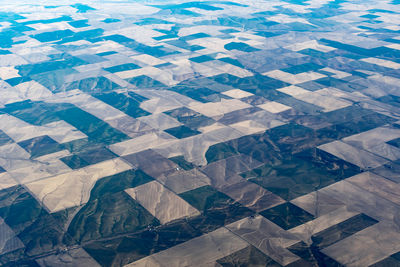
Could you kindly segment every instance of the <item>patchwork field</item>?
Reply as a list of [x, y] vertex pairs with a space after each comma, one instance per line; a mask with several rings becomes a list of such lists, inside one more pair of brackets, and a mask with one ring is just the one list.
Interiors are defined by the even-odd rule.
[[0, 1], [0, 266], [155, 266], [292, 266], [400, 266], [400, 2], [396, 0], [322, 0], [112, 1]]

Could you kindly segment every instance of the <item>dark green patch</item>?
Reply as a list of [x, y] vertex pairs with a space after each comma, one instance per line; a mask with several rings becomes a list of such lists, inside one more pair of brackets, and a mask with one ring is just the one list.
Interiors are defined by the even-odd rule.
[[23, 259], [24, 260], [13, 261], [9, 261], [2, 263], [0, 259], [0, 262], [3, 267], [16, 267], [14, 266], [23, 267], [40, 267], [40, 266], [35, 260], [31, 260]]
[[80, 31], [76, 33], [72, 36], [64, 38], [60, 41], [57, 42], [57, 44], [64, 44], [70, 42], [78, 41], [82, 40], [86, 40], [92, 42], [92, 43], [97, 42], [99, 37], [103, 35], [104, 31], [104, 30], [100, 28], [95, 28], [97, 29], [91, 29], [83, 31]]
[[[23, 32], [20, 31], [22, 30], [15, 27], [9, 27], [11, 28], [2, 29], [2, 30], [0, 33], [0, 48], [10, 48], [15, 44], [20, 43], [24, 43], [25, 41], [14, 42], [13, 38], [18, 37], [23, 35]], [[1, 12], [0, 14], [0, 16], [5, 13]]]
[[161, 36], [153, 37], [153, 39], [159, 41], [168, 39], [177, 38], [178, 36], [177, 34], [173, 33], [164, 35]]
[[378, 113], [372, 112], [367, 112], [370, 114], [363, 115], [359, 113], [353, 114], [352, 115], [348, 114], [348, 118], [343, 118], [343, 122], [337, 122], [343, 114], [333, 113], [332, 115], [337, 115], [337, 117], [333, 117], [326, 113], [329, 117], [322, 116], [328, 120], [326, 121], [332, 120], [335, 124], [331, 126], [320, 129], [316, 131], [317, 136], [322, 140], [328, 138], [334, 140], [340, 139], [349, 136], [360, 133], [382, 126], [386, 124], [393, 123], [396, 119]]
[[182, 193], [179, 196], [181, 197], [194, 207], [200, 211], [204, 212], [211, 209], [215, 209], [223, 207], [229, 205], [233, 204], [233, 200], [224, 194], [216, 190], [210, 186], [206, 186]]
[[387, 143], [393, 146], [400, 148], [400, 138], [398, 138], [393, 140], [392, 140], [388, 142]]
[[234, 29], [224, 29], [219, 31], [222, 33], [228, 34], [231, 33], [236, 33], [241, 31]]
[[204, 100], [208, 102], [221, 102], [223, 98], [224, 99], [233, 99], [230, 97], [222, 94], [216, 93], [209, 95], [203, 97]]
[[68, 69], [81, 65], [86, 64], [85, 61], [76, 57], [73, 57], [67, 54], [60, 54], [58, 55], [53, 55], [53, 58], [51, 60], [34, 64], [19, 65], [15, 67], [19, 72], [20, 75], [24, 77], [42, 73], [47, 72], [52, 72], [57, 70]]
[[105, 19], [101, 22], [108, 23], [113, 23], [121, 21], [118, 19], [112, 18], [108, 18], [106, 19]]
[[198, 63], [202, 63], [214, 60], [215, 59], [211, 57], [206, 55], [203, 55], [201, 56], [190, 58], [191, 61]]
[[190, 225], [204, 233], [212, 231], [225, 225], [254, 214], [251, 210], [242, 206], [226, 195], [216, 190], [210, 186], [204, 186], [178, 195], [181, 197], [198, 210], [202, 212], [202, 215], [194, 218], [189, 221]]
[[392, 257], [388, 257], [388, 258], [382, 260], [372, 265], [369, 266], [371, 267], [400, 267], [400, 261]]
[[1, 130], [0, 131], [0, 146], [14, 142], [13, 141], [13, 140]]
[[232, 254], [217, 260], [217, 263], [224, 267], [254, 267], [268, 266], [271, 267], [280, 267], [280, 265], [253, 246], [249, 246]]
[[102, 265], [112, 265], [121, 266], [162, 250], [172, 247], [184, 242], [221, 227], [222, 226], [253, 214], [249, 209], [241, 207], [227, 196], [208, 186], [183, 193], [180, 196], [194, 206], [203, 211], [204, 215], [186, 220], [180, 220], [167, 224], [153, 227], [153, 225], [140, 232], [108, 240], [88, 243], [84, 245], [85, 250]]
[[59, 249], [64, 246], [64, 241], [73, 244], [73, 241], [69, 235], [65, 235], [62, 229], [65, 222], [68, 211], [63, 211], [58, 213], [50, 214], [21, 186], [17, 186], [0, 191], [0, 217], [4, 219], [5, 223], [14, 231], [17, 236], [25, 245], [25, 255], [30, 256], [39, 255], [46, 252]]
[[23, 19], [27, 19], [21, 15], [13, 12], [2, 12], [4, 11], [0, 12], [0, 21], [13, 21]]
[[291, 22], [293, 23], [288, 23], [284, 25], [290, 27], [290, 30], [295, 31], [305, 31], [303, 32], [310, 31], [314, 31], [318, 28], [316, 26], [304, 23], [298, 22]]
[[111, 91], [120, 88], [120, 86], [105, 77], [102, 76], [98, 77], [87, 78], [70, 83], [66, 85], [65, 89], [68, 90], [78, 89], [84, 92], [93, 93], [103, 93]]
[[172, 63], [166, 62], [167, 63], [163, 63], [156, 65], [153, 66], [156, 68], [165, 69], [163, 68], [167, 69], [174, 66]]
[[24, 140], [24, 141], [18, 143], [20, 146], [30, 153], [32, 158], [33, 158], [56, 152], [62, 150], [62, 147], [55, 141], [51, 138], [49, 136], [45, 135], [45, 136], [36, 137], [28, 140]]
[[5, 108], [1, 109], [1, 111], [16, 117], [28, 123], [35, 125], [43, 125], [60, 120], [59, 116], [57, 116], [56, 112], [70, 108], [75, 106], [71, 104], [62, 103], [60, 104], [54, 104], [43, 102], [33, 102], [29, 100], [25, 100], [27, 101], [17, 102], [10, 104], [5, 105]]
[[327, 77], [316, 80], [314, 81], [326, 87], [335, 87], [342, 90], [350, 92], [352, 92], [356, 90], [366, 89], [366, 87], [358, 84], [357, 83], [349, 82], [344, 80], [338, 79], [331, 77]]
[[205, 47], [198, 45], [191, 45], [185, 41], [184, 41], [180, 39], [179, 40], [173, 39], [174, 40], [170, 40], [164, 41], [167, 43], [174, 46], [191, 51], [195, 51], [200, 50], [205, 48]]
[[308, 2], [308, 0], [282, 0], [285, 2], [292, 3], [290, 4], [303, 5], [310, 5], [306, 2]]
[[183, 125], [184, 126], [180, 126], [164, 130], [164, 131], [173, 136], [180, 139], [185, 138], [196, 135], [200, 134], [201, 132], [194, 130]]
[[135, 78], [126, 79], [129, 83], [139, 88], [154, 88], [154, 89], [158, 88], [162, 88], [166, 87], [164, 84], [152, 78], [145, 75], [140, 75], [142, 76], [133, 77]]
[[109, 145], [118, 142], [125, 140], [130, 139], [128, 136], [114, 128], [109, 125], [96, 117], [78, 108], [72, 108], [67, 109], [56, 112], [56, 115], [63, 120], [72, 125], [82, 132], [86, 134], [89, 138], [97, 143]]
[[286, 230], [290, 229], [314, 219], [314, 216], [304, 210], [293, 204], [287, 201], [286, 203], [279, 205], [261, 212], [259, 213], [263, 216]]
[[317, 146], [325, 141], [318, 138], [312, 129], [296, 124], [288, 124], [268, 130], [261, 134], [251, 135], [227, 142], [228, 145], [234, 148], [238, 152], [248, 155], [261, 162], [273, 165], [278, 164], [286, 157], [291, 157], [292, 154], [298, 152]]
[[313, 245], [309, 246], [302, 241], [289, 247], [288, 250], [301, 258], [301, 260], [295, 262], [287, 266], [290, 267], [305, 266], [316, 266], [337, 267], [345, 267], [340, 264], [333, 259], [326, 255], [321, 252], [319, 248]]
[[121, 35], [109, 35], [111, 36], [106, 36], [102, 38], [105, 40], [111, 40], [121, 44], [140, 53], [148, 54], [157, 57], [162, 57], [167, 55], [174, 54], [178, 53], [178, 52], [164, 47], [160, 45], [158, 46], [148, 46], [142, 43], [140, 43], [134, 40]]
[[14, 86], [15, 86], [21, 83], [27, 82], [33, 80], [29, 77], [17, 77], [13, 78], [5, 80], [9, 85]]
[[111, 194], [119, 192], [129, 188], [133, 188], [142, 184], [144, 184], [153, 180], [154, 179], [140, 170], [129, 170], [120, 173], [103, 178], [97, 181], [95, 185], [91, 191], [90, 199], [102, 198], [101, 197], [107, 194]]
[[265, 96], [268, 100], [270, 91], [277, 92], [271, 89], [277, 89], [289, 86], [289, 84], [266, 76], [258, 74], [249, 77], [241, 78], [228, 74], [222, 74], [215, 76], [209, 78], [219, 83], [231, 86], [231, 87], [240, 89], [260, 96]]
[[36, 81], [48, 89], [53, 92], [58, 92], [65, 89], [66, 82], [65, 78], [72, 74], [78, 73], [77, 71], [71, 68], [66, 68], [68, 69], [56, 69], [52, 71], [48, 71], [31, 75], [29, 76], [31, 79]]
[[259, 49], [253, 47], [245, 43], [239, 42], [232, 42], [225, 45], [224, 48], [228, 50], [237, 50], [245, 52], [252, 52], [259, 51]]
[[84, 4], [76, 3], [78, 4], [74, 4], [70, 6], [73, 7], [77, 9], [78, 10], [77, 13], [86, 13], [88, 11], [96, 10], [96, 9]]
[[359, 214], [345, 221], [335, 225], [312, 236], [313, 245], [321, 249], [325, 248], [335, 243], [368, 227], [378, 223], [378, 221], [368, 216], [363, 214]]
[[108, 52], [104, 52], [96, 54], [96, 55], [101, 56], [107, 56], [115, 54], [117, 54], [117, 52], [115, 51], [106, 51]]
[[68, 233], [80, 242], [91, 241], [101, 238], [112, 237], [119, 234], [134, 232], [145, 228], [149, 225], [156, 225], [160, 223], [146, 210], [132, 199], [129, 195], [122, 191], [112, 194], [106, 194], [101, 196], [101, 198], [92, 199], [80, 210], [71, 223], [68, 229]]
[[72, 156], [67, 156], [59, 159], [63, 162], [68, 166], [73, 169], [77, 169], [85, 167], [89, 165], [91, 165], [90, 164], [80, 157], [76, 155], [70, 155]]
[[115, 238], [111, 240], [107, 240], [96, 242], [92, 242], [84, 245], [84, 249], [100, 264], [104, 266], [123, 266], [127, 264], [140, 259], [151, 254], [156, 253], [162, 250], [172, 247], [201, 235], [201, 232], [195, 229], [185, 221], [181, 220], [168, 224], [155, 227], [150, 227], [147, 229], [138, 233]]
[[300, 74], [300, 73], [312, 71], [316, 71], [324, 67], [320, 65], [312, 63], [304, 63], [306, 64], [297, 65], [287, 68], [281, 70], [292, 74]]
[[62, 144], [63, 148], [68, 150], [72, 153], [78, 153], [84, 151], [91, 150], [89, 149], [94, 149], [98, 147], [102, 147], [105, 145], [98, 143], [96, 143], [96, 141], [89, 138], [83, 138], [81, 139], [73, 140]]
[[172, 157], [168, 159], [179, 165], [179, 167], [180, 167], [185, 170], [190, 170], [194, 168], [195, 166], [195, 165], [185, 160], [184, 156], [175, 156], [177, 157]]
[[189, 221], [189, 224], [194, 228], [202, 232], [203, 233], [207, 233], [215, 230], [228, 224], [232, 223], [249, 216], [253, 216], [254, 212], [247, 208], [243, 207], [237, 203], [218, 208], [212, 209], [214, 208], [208, 210], [201, 215], [196, 217]]
[[365, 14], [367, 15], [363, 15], [359, 17], [370, 19], [374, 19], [379, 17], [381, 16], [370, 14]]
[[143, 18], [138, 22], [137, 22], [133, 24], [139, 25], [143, 25], [160, 24], [173, 24], [173, 23], [168, 21], [157, 18], [151, 17], [145, 17], [147, 18]]
[[5, 55], [10, 54], [12, 53], [8, 50], [4, 50], [0, 49], [0, 55]]
[[328, 52], [329, 53], [324, 52], [309, 48], [296, 52], [298, 53], [313, 57], [314, 58], [328, 59], [334, 57], [334, 55], [333, 54]]
[[177, 119], [178, 121], [182, 123], [186, 126], [192, 129], [196, 129], [213, 124], [216, 122], [212, 119], [192, 110], [186, 107], [183, 107], [169, 111], [163, 112], [166, 114]]
[[285, 199], [290, 200], [309, 193], [361, 172], [359, 168], [353, 165], [335, 157], [323, 151], [313, 148], [297, 154], [293, 156], [286, 156], [282, 159], [277, 158], [272, 162], [248, 172], [242, 174], [243, 177], [249, 179], [253, 182], [258, 184]]
[[187, 86], [183, 83], [184, 84], [181, 84], [171, 88], [170, 90], [172, 90], [178, 93], [189, 97], [193, 99], [204, 103], [209, 102], [209, 101], [205, 99], [210, 95], [215, 94], [216, 92], [210, 89], [203, 87], [199, 87]]
[[103, 161], [112, 159], [118, 156], [115, 155], [115, 154], [108, 149], [104, 147], [99, 147], [95, 148], [89, 149], [79, 153], [78, 156], [90, 164], [95, 164]]
[[239, 152], [237, 151], [232, 147], [225, 143], [221, 143], [214, 145], [210, 146], [205, 155], [208, 163], [214, 162], [223, 159], [227, 158], [231, 156], [239, 154]]
[[71, 21], [67, 23], [69, 24], [75, 28], [89, 27], [90, 25], [88, 24], [88, 20], [84, 19], [85, 20], [81, 20]]
[[377, 100], [382, 102], [385, 103], [398, 107], [400, 107], [400, 98], [399, 96], [391, 95], [390, 94], [382, 97], [377, 98]]
[[322, 143], [326, 142], [326, 140], [319, 138], [313, 130], [307, 127], [293, 123], [289, 123], [266, 131], [263, 136], [263, 141], [264, 141], [274, 146], [278, 150], [280, 154], [293, 154], [304, 150], [310, 148], [315, 147]]
[[141, 102], [148, 100], [149, 100], [149, 99], [145, 97], [134, 92], [130, 91], [129, 93], [128, 91], [128, 95], [136, 101]]
[[[125, 94], [120, 94], [113, 92], [111, 93], [98, 95], [94, 95], [95, 97], [112, 106], [120, 110], [130, 116], [136, 118], [143, 116], [151, 115], [150, 114], [150, 113], [140, 108], [140, 102], [135, 99], [135, 95], [132, 96], [134, 97], [130, 97]], [[130, 92], [129, 94], [130, 96], [134, 92]], [[143, 100], [140, 97], [139, 100]]]
[[125, 64], [114, 66], [113, 67], [105, 68], [105, 70], [110, 72], [113, 73], [123, 71], [131, 70], [140, 68], [141, 67], [137, 65], [132, 63], [129, 63]]
[[241, 68], [246, 68], [240, 63], [241, 62], [237, 60], [229, 57], [224, 57], [226, 58], [219, 58], [218, 60], [222, 61]]
[[334, 124], [338, 124], [352, 121], [357, 120], [361, 117], [369, 115], [374, 113], [373, 111], [366, 109], [353, 105], [354, 106], [351, 106], [340, 109], [322, 114], [320, 115], [328, 122]]
[[324, 86], [320, 84], [313, 81], [309, 81], [309, 82], [302, 83], [300, 84], [296, 84], [296, 86], [298, 86], [307, 90], [311, 91], [315, 91], [325, 88]]
[[200, 32], [198, 33], [192, 34], [181, 37], [178, 39], [185, 41], [189, 41], [197, 39], [210, 37], [210, 35]]
[[46, 32], [31, 36], [32, 38], [36, 39], [41, 42], [50, 42], [63, 39], [63, 38], [68, 37], [74, 35], [74, 32], [68, 29], [66, 30], [59, 30], [50, 32]]
[[276, 147], [267, 139], [262, 135], [251, 135], [243, 137], [227, 142], [226, 143], [240, 153], [245, 154], [261, 162], [272, 164], [279, 162], [282, 157]]

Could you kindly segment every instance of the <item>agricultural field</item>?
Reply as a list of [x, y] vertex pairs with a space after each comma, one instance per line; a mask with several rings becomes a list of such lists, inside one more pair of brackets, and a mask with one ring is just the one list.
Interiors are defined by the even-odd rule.
[[197, 267], [258, 266], [400, 266], [400, 0], [239, 0], [193, 1], [177, 0], [131, 1], [127, 0], [49, 1], [0, 0], [0, 266], [99, 266], [156, 267], [193, 266]]

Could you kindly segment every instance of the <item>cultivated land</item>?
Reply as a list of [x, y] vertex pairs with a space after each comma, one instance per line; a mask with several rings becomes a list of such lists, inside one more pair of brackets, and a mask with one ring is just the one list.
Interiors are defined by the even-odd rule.
[[327, 0], [137, 1], [62, 1], [0, 1], [0, 266], [323, 266], [400, 266], [400, 2], [396, 0], [366, 1]]

